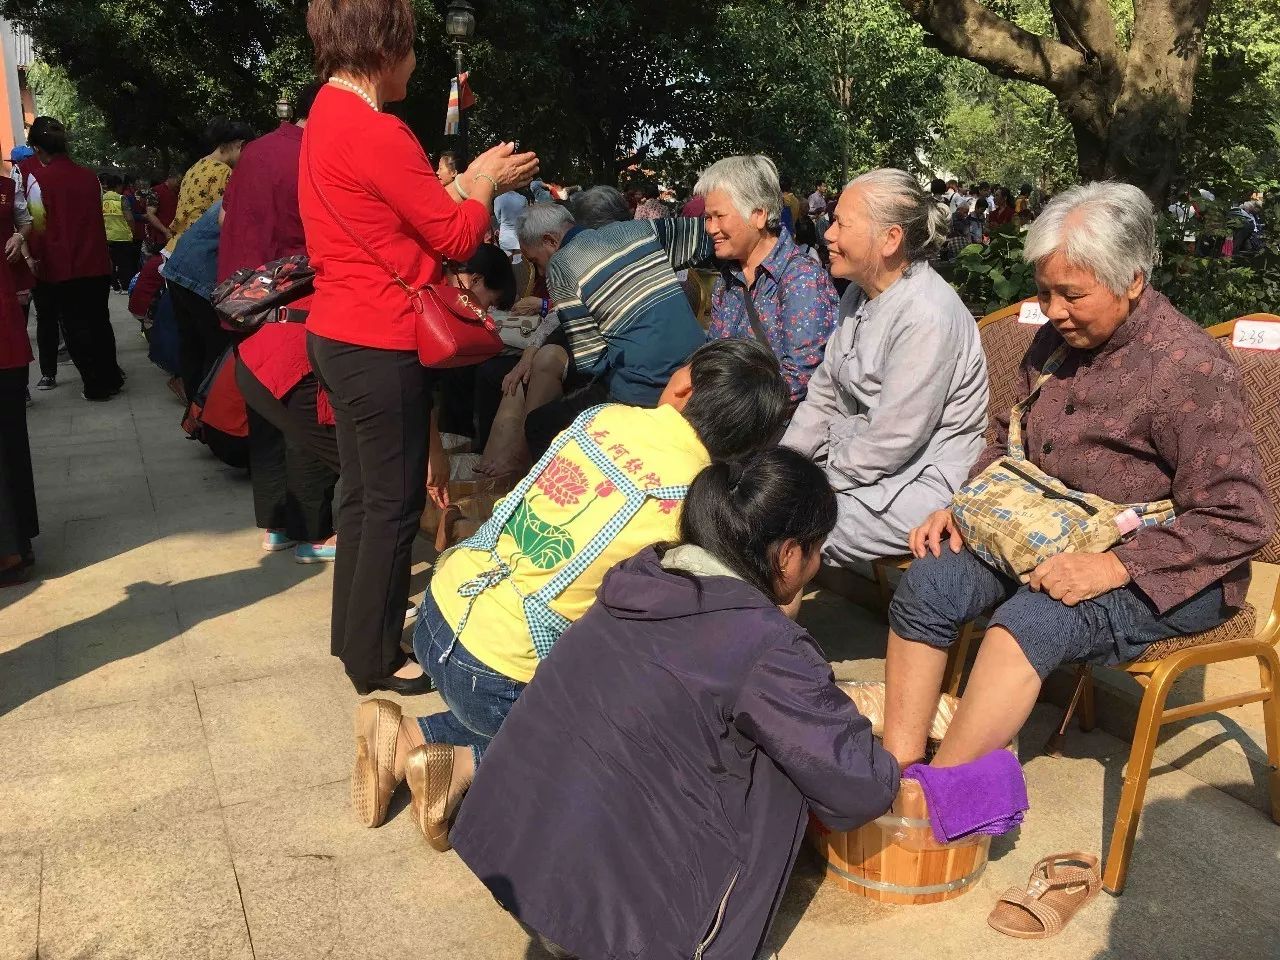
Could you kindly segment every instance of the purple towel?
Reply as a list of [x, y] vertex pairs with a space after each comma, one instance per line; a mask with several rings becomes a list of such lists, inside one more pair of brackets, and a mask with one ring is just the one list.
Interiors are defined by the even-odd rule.
[[903, 772], [903, 777], [917, 780], [920, 784], [928, 806], [932, 832], [939, 843], [948, 843], [976, 832], [997, 836], [1012, 830], [1022, 822], [1024, 812], [1029, 808], [1025, 781], [1019, 761], [1009, 750], [994, 750], [974, 762], [946, 769], [916, 763]]

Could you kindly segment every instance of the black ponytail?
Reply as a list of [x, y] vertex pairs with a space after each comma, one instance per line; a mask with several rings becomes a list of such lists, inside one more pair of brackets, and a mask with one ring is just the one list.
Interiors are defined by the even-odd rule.
[[837, 516], [836, 498], [822, 470], [789, 448], [774, 447], [740, 460], [716, 462], [699, 473], [692, 483], [682, 508], [681, 541], [702, 547], [776, 602], [774, 583], [778, 573], [777, 552], [783, 541], [796, 540], [807, 552], [821, 544], [835, 527]]

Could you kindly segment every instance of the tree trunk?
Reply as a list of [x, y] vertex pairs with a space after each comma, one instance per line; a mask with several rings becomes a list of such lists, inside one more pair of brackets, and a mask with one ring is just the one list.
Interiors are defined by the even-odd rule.
[[1211, 0], [1134, 0], [1134, 27], [1128, 50], [1119, 47], [1116, 24], [1107, 0], [1049, 0], [1058, 38], [1033, 34], [1000, 17], [977, 0], [900, 0], [909, 15], [929, 32], [931, 42], [947, 53], [975, 61], [1000, 77], [1038, 84], [1053, 93], [1073, 130], [1078, 152], [1078, 167], [1082, 180], [1113, 178], [1136, 184], [1161, 206], [1177, 170], [1179, 152], [1193, 98], [1195, 78], [1203, 48], [1203, 32]]

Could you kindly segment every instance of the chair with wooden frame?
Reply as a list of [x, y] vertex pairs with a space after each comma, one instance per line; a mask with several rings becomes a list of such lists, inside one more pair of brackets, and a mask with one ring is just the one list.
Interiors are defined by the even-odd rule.
[[[1154, 754], [1163, 725], [1251, 703], [1262, 703], [1271, 819], [1280, 824], [1280, 664], [1275, 645], [1280, 635], [1280, 580], [1263, 617], [1248, 604], [1231, 619], [1209, 632], [1159, 641], [1146, 648], [1141, 659], [1116, 667], [1132, 676], [1144, 689], [1104, 872], [1103, 887], [1117, 896], [1124, 888]], [[1224, 343], [1241, 370], [1251, 424], [1257, 441], [1266, 485], [1273, 504], [1280, 503], [1280, 392], [1280, 351], [1238, 349], [1230, 345], [1236, 322], [1243, 320], [1280, 323], [1280, 315], [1254, 314], [1210, 328], [1207, 332]], [[1165, 704], [1173, 683], [1190, 668], [1243, 659], [1257, 659], [1261, 679], [1257, 688], [1171, 708]], [[1049, 752], [1055, 752], [1062, 742], [1074, 711], [1079, 707], [1081, 729], [1093, 728], [1093, 675], [1088, 664], [1079, 669], [1077, 683], [1057, 732], [1050, 738]], [[1254, 564], [1280, 565], [1280, 530], [1254, 560]]]
[[[996, 434], [996, 416], [1000, 413], [1007, 415], [1016, 400], [1018, 377], [1021, 360], [1040, 326], [1019, 322], [1022, 301], [988, 315], [978, 321], [978, 329], [987, 363], [989, 388], [987, 440], [992, 441]], [[981, 632], [976, 623], [964, 624], [956, 643], [949, 648], [943, 691], [953, 696], [958, 695], [964, 669], [971, 645]], [[892, 593], [890, 570], [906, 571], [913, 558], [900, 556], [873, 560], [872, 566], [883, 609], [887, 612]]]
[[712, 271], [701, 269], [689, 269], [682, 286], [691, 308], [701, 327], [705, 330], [709, 327], [712, 293], [716, 274]]

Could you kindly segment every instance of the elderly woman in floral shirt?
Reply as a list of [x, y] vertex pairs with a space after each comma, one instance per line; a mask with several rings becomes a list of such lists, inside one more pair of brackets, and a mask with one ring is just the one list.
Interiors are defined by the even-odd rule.
[[[1034, 465], [1071, 488], [1121, 505], [1173, 500], [1177, 517], [1163, 525], [1143, 526], [1103, 553], [1062, 552], [1045, 559], [1023, 584], [988, 565], [967, 547], [949, 508], [940, 509], [910, 534], [914, 560], [890, 606], [884, 746], [905, 764], [922, 758], [948, 655], [960, 625], [994, 609], [961, 704], [933, 761], [934, 766], [962, 765], [1006, 744], [1026, 721], [1047, 674], [1066, 661], [1111, 664], [1133, 660], [1153, 641], [1210, 630], [1227, 620], [1244, 602], [1250, 574], [1249, 560], [1272, 536], [1276, 515], [1262, 482], [1262, 465], [1248, 421], [1239, 371], [1222, 348], [1148, 283], [1155, 256], [1155, 221], [1151, 204], [1139, 189], [1127, 184], [1097, 183], [1072, 188], [1052, 201], [1029, 229], [1024, 254], [1035, 266], [1041, 311], [1048, 319], [1023, 358], [1017, 399], [1024, 402], [1049, 365], [1051, 373], [1025, 416], [1022, 437], [1026, 456]], [[998, 418], [997, 436], [973, 465], [971, 478], [1008, 452], [1009, 413]]]
[[824, 348], [837, 323], [838, 294], [822, 266], [798, 249], [791, 235], [780, 226], [782, 195], [777, 167], [766, 156], [731, 156], [712, 165], [699, 177], [694, 194], [705, 199], [704, 225], [713, 242], [715, 255], [722, 265], [722, 274], [714, 286], [708, 339], [744, 338], [762, 341], [777, 355], [794, 404], [804, 400], [810, 377], [823, 358]]

